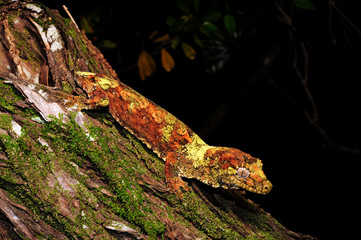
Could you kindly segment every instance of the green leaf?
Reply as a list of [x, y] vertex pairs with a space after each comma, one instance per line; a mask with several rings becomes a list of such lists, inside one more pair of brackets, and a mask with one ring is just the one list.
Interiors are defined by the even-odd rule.
[[206, 15], [204, 18], [205, 20], [210, 22], [214, 22], [220, 19], [221, 17], [221, 13], [217, 11], [212, 11], [214, 12], [211, 12], [207, 14]]
[[219, 31], [218, 27], [212, 23], [207, 21], [205, 21], [200, 27], [200, 31], [204, 34], [208, 36], [217, 35], [215, 34], [219, 33]]
[[218, 27], [214, 24], [210, 22], [206, 21], [200, 25], [200, 32], [207, 36], [208, 37], [213, 39], [216, 40], [224, 41], [224, 37], [223, 33], [221, 33]]
[[188, 5], [186, 1], [184, 0], [178, 0], [177, 3], [177, 5], [180, 10], [186, 14], [190, 14], [189, 6]]
[[310, 0], [294, 0], [294, 2], [296, 6], [297, 7], [301, 9], [312, 10], [317, 10], [317, 9], [312, 3]]
[[176, 39], [175, 37], [171, 43], [171, 45], [172, 49], [175, 49], [179, 44], [181, 40], [180, 38], [176, 37]]
[[203, 48], [205, 45], [203, 41], [196, 35], [194, 35], [193, 38], [194, 42], [198, 45]]
[[106, 39], [102, 41], [101, 41], [99, 45], [100, 45], [101, 48], [110, 49], [115, 49], [117, 46], [118, 45], [114, 42], [110, 40]]
[[228, 14], [224, 16], [224, 25], [227, 31], [231, 37], [235, 37], [237, 36], [236, 29], [236, 22], [234, 16]]
[[193, 5], [196, 12], [198, 12], [199, 11], [200, 1], [201, 0], [193, 0]]
[[193, 60], [194, 60], [196, 56], [196, 52], [195, 49], [188, 44], [184, 42], [182, 42], [182, 48], [185, 55], [188, 59]]

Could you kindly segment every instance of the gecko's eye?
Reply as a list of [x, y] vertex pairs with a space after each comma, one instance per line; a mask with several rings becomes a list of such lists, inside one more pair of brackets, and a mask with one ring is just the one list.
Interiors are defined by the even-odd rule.
[[244, 168], [242, 168], [242, 167], [238, 169], [237, 172], [238, 176], [241, 178], [247, 178], [249, 175], [250, 174], [248, 169]]

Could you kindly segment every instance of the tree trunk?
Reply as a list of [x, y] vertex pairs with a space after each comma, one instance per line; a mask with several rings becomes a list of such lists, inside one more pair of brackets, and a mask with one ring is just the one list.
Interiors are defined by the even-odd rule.
[[0, 239], [190, 239], [314, 239], [309, 236], [292, 232], [281, 225], [271, 216], [246, 198], [242, 192], [211, 188], [193, 180], [187, 180], [192, 189], [184, 195], [182, 201], [168, 191], [164, 178], [164, 162], [133, 136], [117, 124], [106, 110], [98, 111], [77, 112], [75, 107], [68, 106], [63, 100], [64, 96], [84, 94], [74, 81], [74, 73], [79, 70], [98, 73], [117, 79], [117, 75], [101, 54], [70, 19], [62, 18], [58, 12], [31, 1], [1, 1], [0, 6], [0, 210]]

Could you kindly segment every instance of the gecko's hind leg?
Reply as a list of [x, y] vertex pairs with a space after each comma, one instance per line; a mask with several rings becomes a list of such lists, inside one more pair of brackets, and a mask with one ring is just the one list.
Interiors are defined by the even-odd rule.
[[102, 98], [98, 96], [93, 96], [89, 98], [82, 96], [76, 96], [69, 94], [61, 92], [58, 92], [57, 95], [59, 98], [63, 99], [64, 103], [65, 106], [69, 108], [75, 108], [76, 111], [87, 110], [98, 109], [109, 106], [109, 102], [108, 99], [104, 97]]
[[167, 186], [170, 188], [171, 192], [175, 193], [176, 194], [178, 198], [182, 198], [182, 189], [186, 191], [190, 190], [191, 189], [186, 182], [182, 180], [182, 179], [178, 174], [178, 170], [176, 166], [175, 167], [176, 159], [176, 154], [170, 153], [168, 153], [167, 156], [165, 164], [165, 175]]

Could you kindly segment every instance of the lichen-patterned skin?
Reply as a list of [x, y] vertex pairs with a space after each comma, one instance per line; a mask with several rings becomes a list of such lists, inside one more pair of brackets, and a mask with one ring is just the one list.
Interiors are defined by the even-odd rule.
[[124, 127], [145, 144], [161, 158], [165, 161], [165, 175], [167, 184], [170, 189], [177, 193], [183, 188], [188, 191], [189, 187], [180, 177], [195, 178], [202, 182], [215, 187], [222, 187], [228, 189], [245, 189], [252, 192], [262, 194], [266, 194], [271, 190], [272, 185], [267, 179], [262, 170], [262, 164], [261, 160], [239, 150], [234, 148], [220, 147], [209, 146], [186, 125], [164, 109], [154, 103], [124, 84], [116, 80], [105, 77], [105, 76], [87, 72], [77, 72], [76, 81], [88, 95], [88, 100], [80, 99], [78, 103], [84, 109], [92, 109], [102, 107], [109, 107], [109, 111], [115, 120]]

